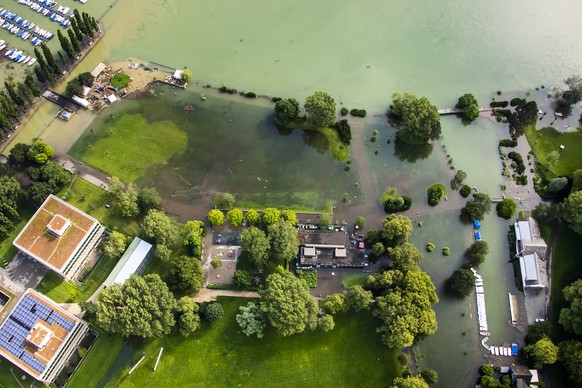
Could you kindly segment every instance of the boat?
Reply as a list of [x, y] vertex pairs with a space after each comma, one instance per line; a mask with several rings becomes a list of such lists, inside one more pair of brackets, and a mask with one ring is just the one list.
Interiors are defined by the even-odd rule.
[[496, 356], [499, 356], [500, 352], [499, 353], [499, 349], [498, 347], [494, 347], [494, 351]]
[[495, 346], [491, 346], [490, 348], [490, 352], [493, 356], [494, 355], [496, 347]]
[[32, 66], [36, 61], [36, 58], [33, 58], [29, 61], [28, 66]]

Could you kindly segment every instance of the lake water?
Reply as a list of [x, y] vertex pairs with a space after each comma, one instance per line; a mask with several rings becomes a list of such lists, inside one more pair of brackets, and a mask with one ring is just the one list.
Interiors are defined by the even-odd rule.
[[[440, 107], [451, 107], [460, 95], [470, 91], [485, 106], [498, 89], [505, 91], [525, 91], [541, 85], [554, 85], [582, 68], [582, 42], [579, 38], [582, 2], [574, 0], [556, 2], [519, 0], [510, 2], [499, 0], [477, 3], [458, 0], [439, 1], [316, 1], [297, 0], [267, 2], [258, 0], [229, 1], [171, 0], [91, 1], [82, 8], [96, 15], [103, 14], [107, 34], [72, 75], [91, 69], [100, 62], [133, 57], [178, 68], [189, 67], [196, 81], [264, 94], [302, 99], [317, 90], [324, 90], [349, 107], [365, 107], [370, 114], [383, 115], [394, 92], [407, 91], [426, 96]], [[507, 133], [488, 119], [480, 119], [468, 127], [453, 117], [443, 119], [443, 139], [414, 163], [400, 156], [408, 154], [385, 141], [395, 136], [382, 125], [366, 125], [368, 134], [376, 127], [382, 132], [377, 143], [382, 145], [377, 156], [370, 147], [368, 157], [378, 195], [388, 186], [396, 186], [416, 202], [424, 200], [426, 186], [438, 180], [446, 184], [451, 177], [445, 154], [450, 154], [456, 168], [468, 172], [468, 183], [494, 196], [500, 194], [501, 166], [497, 154], [497, 140]], [[419, 217], [425, 226], [417, 231], [412, 240], [421, 249], [429, 240], [450, 247], [454, 254], [447, 258], [436, 252], [426, 256], [422, 267], [433, 277], [442, 301], [436, 308], [440, 330], [418, 345], [422, 365], [439, 370], [441, 387], [458, 386], [484, 360], [476, 330], [474, 297], [461, 301], [449, 300], [441, 294], [443, 281], [461, 264], [461, 253], [472, 241], [471, 228], [459, 222], [456, 210]], [[319, 203], [344, 191], [351, 191], [352, 176], [343, 174], [342, 165], [331, 161], [331, 156], [301, 145], [302, 135], [298, 130], [283, 139], [268, 122], [269, 109], [212, 98], [194, 123], [181, 122], [193, 134], [214, 129], [233, 133], [227, 121], [213, 122], [213, 118], [234, 118], [241, 128], [254, 131], [251, 138], [261, 151], [240, 163], [254, 162], [253, 171], [276, 180], [283, 167], [270, 161], [273, 154], [302, 152], [307, 161], [315, 161], [312, 178], [321, 182]], [[480, 271], [484, 277], [492, 344], [515, 340], [517, 333], [507, 322], [509, 318], [507, 293], [516, 291], [507, 263], [506, 222], [490, 214], [485, 220], [483, 233], [492, 250]], [[28, 141], [42, 134], [64, 152], [68, 146], [59, 146], [59, 138], [76, 136], [92, 117], [84, 113], [77, 122], [49, 124], [57, 109], [47, 102], [25, 126], [17, 139]], [[243, 174], [249, 166], [236, 170], [243, 148], [228, 155], [228, 164], [214, 164], [203, 171], [215, 175], [211, 188], [229, 190], [232, 176]], [[183, 156], [182, 165], [189, 160], [203, 163], [195, 149], [221, 156], [226, 150], [201, 138], [201, 145], [189, 144], [193, 150]], [[167, 166], [152, 172], [164, 195], [172, 194], [180, 182], [161, 178], [169, 175]], [[140, 108], [128, 103], [115, 106], [113, 112], [137, 110], [147, 115], [145, 107], [157, 104], [155, 100], [145, 100]], [[248, 201], [266, 201], [248, 183], [244, 183]], [[229, 151], [241, 144], [238, 137], [227, 138], [223, 144]], [[193, 181], [202, 179], [196, 171], [185, 171]], [[279, 177], [279, 193], [288, 185]], [[326, 184], [337, 182], [337, 194]], [[293, 167], [307, 168], [295, 160]], [[302, 182], [297, 175], [290, 182]]]

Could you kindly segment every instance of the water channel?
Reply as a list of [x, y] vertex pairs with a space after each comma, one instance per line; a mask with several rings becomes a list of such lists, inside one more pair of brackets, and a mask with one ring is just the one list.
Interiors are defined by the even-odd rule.
[[[485, 117], [466, 127], [454, 116], [443, 119], [443, 137], [432, 149], [413, 157], [394, 143], [394, 133], [382, 118], [393, 92], [406, 90], [429, 97], [438, 107], [450, 107], [462, 93], [472, 92], [485, 106], [496, 90], [523, 91], [542, 85], [553, 85], [582, 67], [582, 45], [578, 15], [582, 14], [582, 2], [566, 0], [557, 4], [540, 0], [528, 1], [473, 3], [458, 1], [321, 1], [291, 0], [286, 2], [159, 0], [155, 1], [121, 0], [116, 1], [88, 1], [85, 10], [96, 15], [103, 14], [107, 33], [73, 74], [92, 69], [97, 63], [132, 57], [179, 68], [188, 66], [197, 81], [265, 94], [302, 99], [316, 90], [324, 90], [349, 107], [365, 107], [373, 117], [364, 127], [364, 139], [369, 139], [374, 128], [381, 131], [375, 144], [366, 143], [366, 154], [378, 198], [386, 187], [395, 186], [417, 204], [424, 203], [426, 187], [436, 181], [447, 184], [453, 174], [447, 163], [446, 153], [453, 158], [455, 167], [468, 172], [468, 183], [493, 196], [501, 195], [501, 165], [497, 155], [497, 141], [507, 132]], [[285, 201], [312, 202], [320, 209], [328, 199], [337, 201], [343, 192], [360, 195], [353, 182], [359, 180], [355, 171], [344, 172], [344, 164], [333, 161], [329, 152], [321, 153], [321, 141], [306, 142], [302, 131], [280, 134], [270, 120], [268, 104], [253, 105], [213, 95], [198, 112], [189, 116], [179, 108], [182, 102], [193, 99], [200, 91], [192, 86], [190, 90], [163, 98], [150, 96], [141, 101], [117, 103], [106, 115], [142, 114], [152, 120], [170, 119], [188, 134], [188, 150], [165, 165], [153, 168], [141, 182], [154, 183], [165, 196], [175, 195], [181, 184], [175, 173], [177, 168], [189, 183], [202, 186], [208, 178], [208, 191], [238, 191], [248, 203]], [[473, 240], [471, 228], [460, 221], [458, 210], [411, 216], [424, 225], [416, 229], [412, 240], [422, 251], [429, 240], [441, 248], [448, 245], [454, 253], [446, 258], [438, 250], [425, 256], [422, 266], [436, 283], [441, 301], [436, 307], [439, 331], [423, 341], [416, 347], [422, 366], [438, 370], [441, 388], [467, 384], [485, 354], [479, 343], [474, 297], [454, 301], [442, 293], [445, 279], [462, 263], [462, 252]], [[514, 342], [519, 334], [509, 323], [508, 292], [516, 293], [511, 268], [507, 265], [506, 222], [490, 214], [484, 221], [483, 233], [491, 252], [479, 272], [484, 276], [491, 343]], [[84, 112], [67, 124], [51, 121], [57, 108], [44, 102], [37, 113], [21, 130], [18, 141], [28, 141], [40, 135], [64, 153], [74, 141], [94, 117]], [[271, 177], [273, 187], [259, 186], [256, 177]], [[89, 126], [97, 131], [106, 118], [100, 117]], [[284, 194], [294, 191], [306, 194], [295, 198]], [[196, 201], [196, 197], [181, 196], [178, 201]], [[206, 135], [211, 131], [221, 132], [220, 137]], [[207, 153], [222, 160], [208, 161]], [[272, 161], [281, 157], [286, 167]], [[200, 171], [186, 165], [205, 167]]]

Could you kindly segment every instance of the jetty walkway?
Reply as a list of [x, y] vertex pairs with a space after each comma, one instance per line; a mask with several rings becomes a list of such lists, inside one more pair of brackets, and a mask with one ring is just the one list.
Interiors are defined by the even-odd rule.
[[[444, 115], [459, 114], [464, 113], [465, 110], [460, 108], [445, 108], [443, 109], [438, 109], [439, 116], [440, 115]], [[480, 107], [479, 110], [480, 114], [482, 112], [490, 112], [494, 109], [490, 108]]]

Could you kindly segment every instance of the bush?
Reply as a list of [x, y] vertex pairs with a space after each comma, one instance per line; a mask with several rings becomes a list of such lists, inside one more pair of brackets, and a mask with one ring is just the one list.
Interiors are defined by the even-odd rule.
[[513, 98], [510, 102], [510, 106], [515, 107], [526, 103], [526, 100], [519, 98], [515, 97], [517, 98]]
[[245, 97], [250, 98], [255, 98], [257, 97], [255, 93], [253, 92], [248, 92], [244, 94]]
[[297, 277], [306, 281], [307, 285], [311, 288], [316, 288], [317, 286], [318, 279], [316, 270], [303, 270], [298, 269], [296, 272]]
[[471, 293], [475, 286], [475, 278], [473, 274], [470, 270], [466, 269], [459, 269], [454, 271], [449, 281], [449, 287], [451, 291], [459, 296], [467, 296]]
[[120, 90], [124, 88], [129, 84], [130, 80], [130, 76], [124, 73], [117, 73], [111, 80], [111, 86], [112, 86]]
[[346, 119], [342, 119], [344, 120], [339, 121], [332, 125], [332, 127], [336, 129], [338, 131], [338, 135], [340, 139], [345, 145], [349, 145], [351, 142], [352, 135], [351, 134], [351, 129]]
[[206, 305], [205, 306], [203, 310], [203, 315], [204, 319], [211, 323], [219, 321], [223, 316], [224, 315], [224, 311], [220, 303], [216, 302], [213, 302]]
[[340, 112], [342, 117], [345, 117], [349, 112], [349, 111], [346, 107], [342, 107]]
[[271, 101], [276, 103], [277, 102], [282, 100], [282, 98], [278, 97], [273, 97], [272, 96]]
[[450, 248], [448, 247], [444, 247], [442, 250], [442, 254], [446, 256], [449, 256], [450, 254]]
[[433, 243], [429, 242], [426, 246], [426, 251], [428, 252], [432, 252], [434, 251], [436, 247]]
[[492, 365], [490, 364], [483, 364], [479, 369], [479, 374], [482, 376], [493, 376], [494, 374], [494, 370]]
[[217, 257], [216, 257], [211, 260], [211, 266], [215, 269], [216, 269], [222, 266], [222, 261]]
[[397, 212], [404, 211], [408, 210], [411, 206], [412, 202], [411, 198], [406, 196], [400, 196], [396, 187], [391, 187], [386, 191], [384, 192], [381, 198], [381, 201], [384, 206], [385, 212], [389, 214]]
[[236, 270], [233, 275], [233, 283], [238, 290], [243, 290], [248, 289], [251, 287], [252, 281], [251, 275], [246, 271], [242, 270]]
[[367, 111], [363, 109], [352, 109], [350, 112], [351, 115], [355, 117], [366, 117]]
[[437, 206], [440, 201], [446, 194], [446, 190], [444, 185], [440, 183], [436, 183], [432, 185], [427, 189], [428, 201], [428, 203], [432, 206]]
[[497, 215], [502, 218], [507, 219], [511, 218], [514, 214], [516, 209], [516, 203], [511, 199], [504, 199], [496, 205], [496, 207]]
[[526, 169], [523, 159], [520, 154], [514, 151], [512, 151], [507, 155], [509, 159], [511, 159], [514, 163], [515, 161], [515, 171], [520, 175], [524, 173]]
[[499, 146], [502, 147], [512, 147], [512, 148], [517, 146], [518, 142], [516, 138], [513, 138], [509, 139], [503, 139], [499, 141]]
[[460, 190], [460, 194], [465, 198], [469, 196], [471, 192], [471, 187], [468, 185], [464, 185]]
[[509, 102], [507, 101], [494, 101], [490, 103], [490, 107], [493, 108], [506, 108], [509, 104]]

